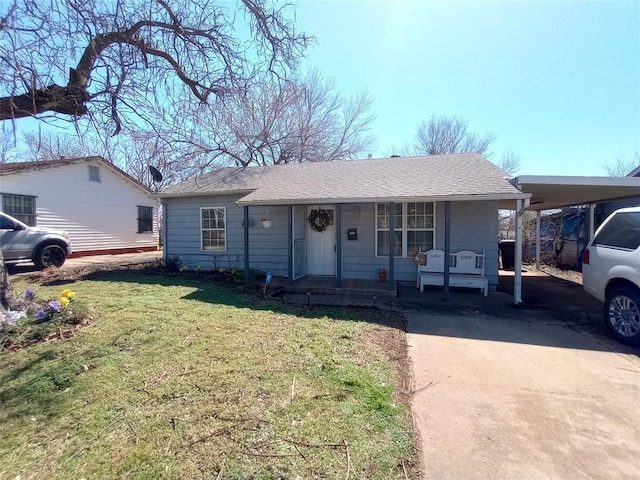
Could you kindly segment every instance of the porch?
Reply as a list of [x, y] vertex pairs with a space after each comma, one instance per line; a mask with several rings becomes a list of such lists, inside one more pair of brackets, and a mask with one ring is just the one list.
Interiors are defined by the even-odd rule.
[[421, 293], [414, 283], [396, 283], [394, 290], [389, 290], [387, 284], [374, 280], [343, 280], [343, 288], [335, 288], [335, 279], [304, 278], [291, 285], [286, 277], [275, 277], [269, 288], [283, 287], [280, 297], [287, 302], [308, 305], [375, 307], [386, 309], [401, 310], [405, 309], [424, 310], [446, 314], [458, 314], [463, 313], [479, 318], [490, 315], [508, 318], [513, 318], [544, 311], [548, 312], [548, 318], [572, 322], [593, 322], [599, 333], [606, 337], [605, 332], [597, 327], [601, 314], [601, 304], [584, 292], [580, 284], [557, 278], [538, 270], [531, 265], [522, 271], [524, 302], [518, 306], [514, 306], [514, 271], [499, 270], [499, 289], [485, 298], [480, 291], [452, 288], [448, 300], [443, 300], [443, 289], [439, 287], [428, 287]]
[[320, 304], [326, 302], [333, 305], [338, 299], [340, 304], [370, 305], [378, 299], [392, 299], [398, 297], [398, 283], [394, 281], [391, 287], [388, 282], [371, 279], [341, 279], [341, 287], [338, 287], [338, 281], [337, 277], [306, 276], [291, 283], [287, 277], [274, 277], [266, 292], [282, 291], [286, 296], [295, 295], [297, 301], [304, 301], [306, 296], [307, 303]]

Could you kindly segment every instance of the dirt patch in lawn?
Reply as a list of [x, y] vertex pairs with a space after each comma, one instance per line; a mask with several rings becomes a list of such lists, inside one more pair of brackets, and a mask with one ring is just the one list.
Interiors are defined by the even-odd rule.
[[[400, 312], [390, 311], [373, 310], [367, 314], [372, 320], [371, 326], [361, 333], [361, 340], [387, 360], [394, 370], [396, 380], [395, 401], [404, 406], [409, 416], [408, 421], [413, 423], [411, 412], [411, 401], [413, 393], [413, 379], [410, 359], [408, 353], [408, 345], [406, 335], [406, 318]], [[419, 442], [414, 441], [414, 448], [409, 465], [403, 465], [406, 469], [408, 478], [420, 478], [421, 468], [419, 450]]]

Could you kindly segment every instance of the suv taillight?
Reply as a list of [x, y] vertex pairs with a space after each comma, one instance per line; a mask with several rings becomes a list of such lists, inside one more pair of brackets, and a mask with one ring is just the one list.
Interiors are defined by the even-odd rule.
[[585, 264], [589, 265], [590, 263], [590, 254], [589, 249], [585, 249], [583, 253], [583, 257], [582, 261], [584, 265]]

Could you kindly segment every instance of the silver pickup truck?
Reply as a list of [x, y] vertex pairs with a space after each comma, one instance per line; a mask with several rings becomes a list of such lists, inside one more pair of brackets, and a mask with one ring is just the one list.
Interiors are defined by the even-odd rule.
[[5, 264], [9, 265], [31, 260], [40, 269], [52, 266], [60, 267], [64, 264], [66, 257], [72, 253], [72, 247], [69, 235], [66, 232], [47, 228], [31, 227], [4, 213], [0, 212], [0, 245]]

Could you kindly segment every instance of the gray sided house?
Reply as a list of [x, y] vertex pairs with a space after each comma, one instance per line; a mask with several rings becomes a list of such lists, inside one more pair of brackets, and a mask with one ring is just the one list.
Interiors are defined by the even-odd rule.
[[418, 252], [436, 248], [449, 251], [470, 250], [485, 254], [485, 275], [489, 277], [490, 289], [494, 291], [498, 281], [498, 208], [506, 203], [514, 205], [529, 197], [509, 183], [504, 172], [477, 154], [464, 154], [341, 161], [222, 169], [167, 188], [158, 193], [164, 212], [164, 259], [179, 258], [183, 265], [204, 270], [225, 267], [249, 268], [264, 271], [295, 281], [304, 277], [335, 277], [338, 287], [343, 279], [378, 279], [378, 269], [387, 269], [389, 282], [416, 282], [417, 267], [413, 256]]

